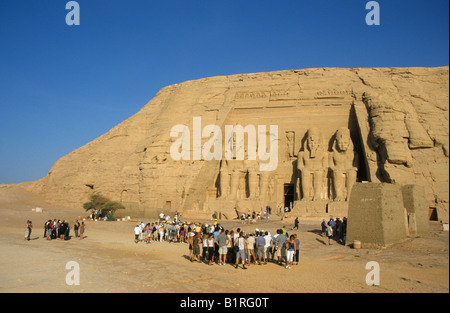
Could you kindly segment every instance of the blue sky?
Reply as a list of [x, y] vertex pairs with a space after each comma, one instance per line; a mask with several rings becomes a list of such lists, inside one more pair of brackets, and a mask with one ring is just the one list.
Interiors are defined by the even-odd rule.
[[320, 67], [365, 67], [448, 66], [449, 54], [449, 0], [444, 0], [380, 0], [380, 26], [368, 26], [365, 22], [367, 1], [357, 0], [328, 1], [320, 0], [98, 0], [79, 0], [80, 12], [80, 26], [69, 26], [65, 23], [67, 0], [0, 0], [0, 184], [35, 180], [44, 177], [58, 159], [98, 137], [137, 112], [163, 87], [188, 80], [220, 75]]

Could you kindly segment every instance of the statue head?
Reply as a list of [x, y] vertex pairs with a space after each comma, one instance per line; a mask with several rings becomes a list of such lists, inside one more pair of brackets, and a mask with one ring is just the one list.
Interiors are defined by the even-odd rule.
[[316, 152], [321, 149], [322, 143], [322, 135], [319, 129], [317, 128], [310, 128], [307, 133], [307, 137], [306, 142], [307, 148], [310, 152], [310, 157], [314, 158], [316, 156]]
[[336, 131], [335, 138], [335, 149], [336, 149], [340, 152], [345, 152], [348, 150], [353, 150], [353, 146], [351, 138], [349, 129], [345, 128], [346, 127], [341, 127]]

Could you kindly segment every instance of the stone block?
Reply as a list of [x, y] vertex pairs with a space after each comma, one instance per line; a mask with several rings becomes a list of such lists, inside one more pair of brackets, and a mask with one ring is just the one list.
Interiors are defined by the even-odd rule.
[[403, 203], [402, 190], [401, 186], [396, 184], [380, 183], [356, 183], [352, 190], [349, 205], [347, 233], [347, 242], [351, 243], [355, 240], [361, 241], [362, 248], [381, 248], [401, 241], [407, 238], [407, 227], [405, 219], [405, 211]]
[[406, 208], [408, 216], [408, 229], [411, 236], [417, 235], [422, 236], [428, 234], [429, 232], [428, 207], [425, 195], [425, 191], [423, 187], [418, 185], [411, 184], [402, 186], [402, 191], [404, 207]]

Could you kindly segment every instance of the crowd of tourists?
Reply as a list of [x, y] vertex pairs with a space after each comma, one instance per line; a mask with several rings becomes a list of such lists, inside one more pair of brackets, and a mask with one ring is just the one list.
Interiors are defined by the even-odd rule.
[[[55, 220], [49, 220], [45, 222], [44, 229], [44, 237], [48, 240], [60, 239], [61, 240], [67, 240], [71, 238], [70, 233], [72, 229], [70, 225], [67, 220], [59, 220], [53, 219]], [[83, 239], [84, 234], [86, 226], [85, 227], [84, 221], [80, 223], [77, 219], [73, 225], [73, 230], [76, 238]]]
[[276, 234], [273, 235], [269, 232], [256, 228], [254, 233], [246, 234], [238, 228], [236, 231], [232, 230], [227, 230], [219, 225], [214, 225], [210, 226], [206, 224], [192, 230], [188, 234], [188, 238], [190, 257], [190, 261], [204, 262], [210, 265], [216, 264], [221, 265], [232, 264], [237, 269], [240, 263], [243, 269], [247, 269], [250, 264], [265, 265], [271, 262], [284, 266], [289, 270], [293, 264], [298, 265], [300, 241], [295, 234], [289, 235], [285, 229], [278, 229]]
[[280, 229], [273, 235], [269, 232], [256, 228], [254, 233], [244, 234], [239, 227], [236, 231], [224, 229], [217, 221], [212, 224], [176, 221], [170, 222], [164, 217], [160, 217], [159, 221], [150, 223], [139, 222], [134, 228], [135, 240], [136, 244], [140, 242], [147, 243], [166, 241], [170, 243], [184, 243], [188, 244], [190, 262], [196, 261], [210, 265], [216, 264], [221, 265], [232, 264], [237, 268], [240, 263], [245, 270], [251, 264], [265, 265], [271, 262], [283, 265], [289, 269], [299, 261], [299, 252], [300, 242], [296, 235], [289, 235], [284, 228]]
[[338, 216], [336, 219], [331, 218], [328, 222], [324, 219], [323, 220], [321, 224], [322, 230], [322, 236], [326, 236], [328, 239], [328, 245], [332, 245], [332, 241], [333, 239], [337, 242], [342, 244], [345, 245], [346, 241], [347, 223], [347, 219], [345, 216], [342, 221]]

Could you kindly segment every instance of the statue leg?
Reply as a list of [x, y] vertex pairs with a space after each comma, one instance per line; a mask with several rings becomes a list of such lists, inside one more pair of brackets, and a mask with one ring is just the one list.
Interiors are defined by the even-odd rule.
[[322, 171], [317, 171], [315, 172], [314, 173], [314, 196], [312, 200], [315, 201], [320, 200], [321, 198], [323, 186], [323, 176], [324, 176]]
[[344, 173], [340, 171], [334, 171], [333, 174], [333, 180], [334, 200], [337, 201], [343, 201], [344, 199], [344, 195], [343, 197], [345, 185]]
[[310, 180], [311, 172], [304, 170], [301, 171], [301, 176], [300, 189], [302, 192], [302, 200], [306, 200], [307, 201], [311, 200], [311, 194], [310, 196], [311, 190], [311, 182]]
[[236, 199], [239, 185], [240, 181], [240, 177], [239, 172], [232, 172], [231, 177], [231, 182], [230, 193], [229, 195], [230, 199]]
[[230, 182], [230, 178], [228, 172], [229, 171], [220, 171], [220, 197], [218, 198], [225, 199], [226, 199], [228, 195]]

